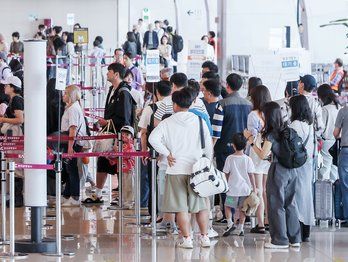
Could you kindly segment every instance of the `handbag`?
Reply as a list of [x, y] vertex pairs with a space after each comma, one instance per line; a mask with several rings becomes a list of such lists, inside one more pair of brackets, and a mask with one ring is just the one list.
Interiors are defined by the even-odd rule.
[[23, 134], [23, 132], [22, 125], [15, 124], [3, 123], [2, 127], [1, 128], [1, 132], [3, 135], [16, 136], [22, 136]]
[[[113, 151], [114, 140], [113, 138], [110, 138], [106, 139], [96, 140], [92, 150], [94, 152], [109, 152]], [[112, 120], [109, 120], [107, 125], [102, 129], [98, 135], [113, 135], [117, 132], [116, 131], [114, 124]]]
[[[208, 197], [217, 194], [226, 193], [229, 189], [227, 180], [225, 174], [214, 167], [212, 161], [203, 154], [200, 159], [194, 164], [192, 169], [192, 173], [190, 177], [190, 185], [194, 192], [195, 192], [201, 197]], [[201, 117], [199, 117], [201, 147], [204, 151], [205, 146], [203, 125]]]

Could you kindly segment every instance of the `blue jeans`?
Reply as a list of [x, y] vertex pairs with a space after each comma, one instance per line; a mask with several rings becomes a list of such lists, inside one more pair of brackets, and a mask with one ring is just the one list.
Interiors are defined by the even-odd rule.
[[141, 201], [141, 207], [148, 207], [149, 191], [150, 193], [149, 185], [148, 174], [148, 170], [146, 165], [141, 164]]
[[342, 148], [339, 157], [338, 170], [340, 182], [342, 193], [343, 210], [344, 218], [348, 220], [348, 148]]

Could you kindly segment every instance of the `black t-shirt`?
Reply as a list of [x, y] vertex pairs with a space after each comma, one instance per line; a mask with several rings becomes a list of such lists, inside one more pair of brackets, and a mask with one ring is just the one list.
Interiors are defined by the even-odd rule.
[[24, 98], [18, 95], [14, 97], [13, 97], [9, 104], [9, 105], [6, 110], [5, 114], [7, 118], [15, 118], [15, 110], [20, 110], [24, 111]]

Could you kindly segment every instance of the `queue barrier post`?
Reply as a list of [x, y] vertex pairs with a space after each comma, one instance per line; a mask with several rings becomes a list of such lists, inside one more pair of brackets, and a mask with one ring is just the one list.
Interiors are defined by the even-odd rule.
[[[140, 193], [141, 189], [140, 185], [141, 169], [141, 157], [139, 156], [137, 156], [135, 160], [135, 183], [136, 187], [135, 194], [135, 205], [136, 225], [136, 233], [139, 234], [141, 233], [140, 222], [141, 217], [140, 198], [141, 194]], [[136, 144], [136, 151], [139, 152], [140, 152], [140, 143], [139, 139], [137, 139]]]
[[[123, 204], [123, 185], [122, 181], [123, 173], [122, 167], [123, 165], [123, 161], [122, 156], [118, 156], [117, 164], [118, 182], [118, 203], [109, 203], [112, 205], [107, 209], [114, 210], [122, 210], [124, 209]], [[120, 133], [117, 134], [118, 151], [116, 152], [121, 153], [123, 152], [123, 149], [122, 134]]]
[[6, 214], [6, 190], [7, 186], [6, 171], [6, 163], [5, 154], [2, 150], [0, 153], [0, 163], [1, 183], [1, 200], [2, 218], [2, 222], [1, 229], [2, 227], [1, 236], [1, 245], [8, 245], [10, 241], [6, 241], [6, 225], [7, 221]]
[[[165, 239], [167, 236], [167, 232], [162, 230], [157, 231], [157, 178], [157, 166], [156, 151], [152, 149], [150, 150], [151, 166], [151, 196], [152, 200], [151, 201], [151, 232], [150, 234], [146, 234], [142, 237], [145, 239]], [[154, 254], [152, 255], [156, 256], [156, 249], [153, 250]], [[153, 244], [153, 248], [155, 248], [154, 246]]]
[[157, 210], [157, 179], [156, 170], [157, 166], [156, 161], [156, 154], [155, 150], [151, 150], [151, 170], [152, 182], [151, 180], [152, 186], [152, 192], [151, 190], [152, 198], [152, 212], [151, 216], [152, 222], [152, 235], [155, 236], [156, 236], [156, 230]]
[[56, 257], [70, 256], [70, 257], [75, 255], [75, 253], [70, 251], [68, 252], [62, 253], [62, 249], [61, 245], [62, 239], [61, 227], [62, 223], [61, 216], [62, 216], [61, 211], [61, 184], [62, 162], [62, 154], [63, 153], [60, 152], [56, 153], [56, 160], [54, 166], [54, 168], [56, 176], [56, 208], [55, 206], [56, 212], [56, 252], [54, 253], [45, 253], [42, 255]]
[[28, 254], [22, 253], [16, 253], [15, 250], [15, 162], [11, 161], [8, 163], [10, 190], [9, 188], [10, 194], [10, 207], [9, 205], [10, 213], [10, 233], [9, 237], [10, 241], [10, 247], [9, 252], [0, 254], [0, 258], [19, 259], [24, 259], [28, 257]]
[[[139, 213], [140, 221], [141, 219], [140, 226], [143, 227], [149, 227], [148, 223], [145, 223], [152, 217], [150, 216], [141, 214], [141, 210], [140, 212], [141, 206], [141, 178], [142, 175], [141, 170], [142, 166], [141, 165], [141, 158], [143, 157], [139, 157], [140, 161], [140, 164], [139, 168], [136, 161], [135, 164], [135, 168], [134, 189], [133, 189], [135, 197], [135, 210], [134, 214], [128, 215], [123, 215], [123, 218], [130, 219], [136, 219]], [[139, 153], [141, 148], [140, 143], [140, 139], [137, 139], [136, 142], [135, 147], [137, 151]], [[126, 225], [131, 226], [137, 226], [137, 224], [135, 223], [129, 223]], [[139, 201], [138, 206], [139, 204], [139, 209], [137, 212], [137, 201]], [[139, 150], [137, 150], [138, 147]]]

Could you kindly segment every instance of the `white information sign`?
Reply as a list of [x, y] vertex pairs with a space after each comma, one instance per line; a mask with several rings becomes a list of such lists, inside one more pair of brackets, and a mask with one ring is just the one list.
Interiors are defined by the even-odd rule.
[[64, 91], [66, 87], [67, 79], [67, 72], [68, 70], [64, 68], [58, 68], [60, 67], [56, 68], [56, 90], [59, 90]]
[[192, 78], [198, 81], [200, 80], [201, 74], [201, 66], [203, 62], [207, 60], [207, 56], [208, 44], [202, 41], [191, 41], [189, 42], [188, 51], [187, 74], [189, 79]]
[[75, 23], [75, 14], [73, 13], [68, 13], [67, 16], [67, 25], [69, 26], [73, 26]]
[[159, 50], [147, 50], [146, 53], [146, 81], [149, 82], [159, 82], [160, 80], [160, 67], [159, 54]]
[[300, 64], [299, 59], [300, 59], [298, 51], [293, 51], [290, 50], [286, 51], [280, 51], [280, 56], [281, 62], [280, 60], [281, 66], [281, 79], [285, 81], [294, 81], [299, 79], [300, 73]]

